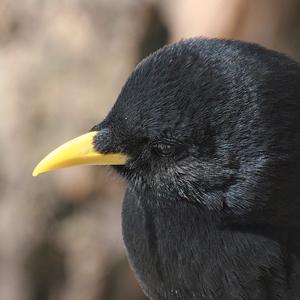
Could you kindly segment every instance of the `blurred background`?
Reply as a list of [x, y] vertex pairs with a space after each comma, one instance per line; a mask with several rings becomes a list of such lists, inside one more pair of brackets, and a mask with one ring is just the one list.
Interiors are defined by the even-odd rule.
[[121, 201], [126, 185], [112, 170], [102, 167], [77, 167], [45, 174], [36, 178], [31, 177], [32, 169], [42, 157], [59, 144], [87, 131], [104, 117], [114, 102], [123, 84], [133, 68], [142, 58], [163, 45], [187, 37], [199, 36], [240, 39], [255, 42], [286, 53], [296, 59], [300, 60], [300, 0], [292, 0], [107, 0], [0, 0], [0, 187], [0, 300], [140, 300], [145, 299], [128, 266], [121, 235]]

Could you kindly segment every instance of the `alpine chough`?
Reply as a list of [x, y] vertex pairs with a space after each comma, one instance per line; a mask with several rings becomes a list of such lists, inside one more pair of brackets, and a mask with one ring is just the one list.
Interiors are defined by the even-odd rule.
[[181, 299], [186, 300], [291, 300], [300, 299], [300, 86], [300, 64], [284, 55], [257, 45], [238, 41], [210, 39], [188, 39], [162, 48], [142, 61], [128, 78], [115, 104], [106, 118], [88, 133], [63, 145], [47, 156], [35, 169], [34, 175], [53, 169], [79, 164], [109, 164], [127, 179], [128, 186], [123, 205], [122, 219], [123, 235], [130, 263], [145, 293], [153, 300]]

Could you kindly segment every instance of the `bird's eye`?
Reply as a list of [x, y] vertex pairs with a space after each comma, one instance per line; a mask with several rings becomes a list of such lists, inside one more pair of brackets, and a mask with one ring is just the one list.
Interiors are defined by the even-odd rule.
[[155, 145], [154, 143], [152, 147], [156, 154], [158, 154], [160, 156], [170, 156], [174, 154], [175, 150], [175, 149], [174, 145], [163, 143], [156, 143]]

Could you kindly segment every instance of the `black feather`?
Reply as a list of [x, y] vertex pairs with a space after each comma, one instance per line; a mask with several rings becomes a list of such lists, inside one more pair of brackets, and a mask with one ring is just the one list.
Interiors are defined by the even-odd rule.
[[123, 207], [123, 234], [130, 262], [146, 294], [153, 300], [185, 299], [226, 300], [291, 300], [300, 299], [300, 78], [300, 67], [298, 63], [283, 55], [256, 45], [237, 41], [198, 39], [189, 39], [163, 48], [148, 57], [138, 65], [124, 86], [116, 103], [105, 120], [97, 126], [100, 135], [95, 139], [96, 149], [106, 152], [126, 152], [131, 158], [127, 165], [115, 167], [129, 181]]

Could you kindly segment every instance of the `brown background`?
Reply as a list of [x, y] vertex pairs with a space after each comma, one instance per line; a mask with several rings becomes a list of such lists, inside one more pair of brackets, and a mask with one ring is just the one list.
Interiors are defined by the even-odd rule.
[[88, 130], [103, 118], [115, 100], [128, 75], [141, 58], [165, 44], [185, 37], [200, 36], [234, 38], [253, 41], [284, 52], [295, 58], [300, 59], [300, 2], [295, 0], [168, 0], [161, 1], [131, 0], [0, 0], [0, 11], [0, 185], [0, 300], [140, 300], [144, 298], [128, 266], [120, 232], [120, 214], [121, 200], [125, 185], [110, 169], [99, 167], [80, 167], [63, 170], [32, 178], [31, 173], [34, 166], [47, 152], [63, 142]]

